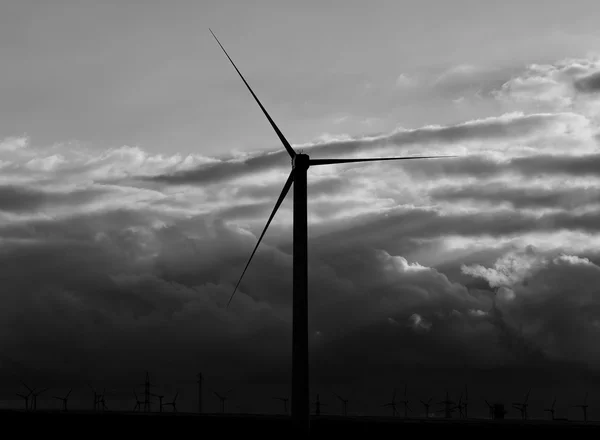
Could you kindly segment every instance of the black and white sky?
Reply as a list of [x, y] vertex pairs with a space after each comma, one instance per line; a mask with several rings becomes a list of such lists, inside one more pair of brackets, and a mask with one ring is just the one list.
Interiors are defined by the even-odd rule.
[[[289, 157], [207, 29], [212, 27], [292, 145], [316, 158], [448, 154], [464, 156], [458, 159], [318, 167], [309, 170], [309, 286], [312, 383], [332, 412], [339, 410], [332, 391], [350, 396], [349, 413], [382, 414], [394, 388], [409, 383], [409, 399], [441, 398], [447, 388], [456, 398], [467, 382], [473, 413], [487, 414], [482, 398], [516, 401], [531, 387], [531, 416], [540, 418], [555, 393], [563, 415], [590, 389], [590, 415], [600, 414], [600, 349], [596, 343], [600, 333], [600, 35], [596, 21], [600, 8], [596, 1], [326, 1], [227, 1], [122, 2], [9, 0], [0, 7], [0, 377], [2, 406], [16, 406], [20, 379], [59, 394], [74, 386], [74, 399], [90, 407], [86, 381], [106, 388], [116, 407], [134, 405], [132, 387], [143, 382], [146, 369], [165, 393], [181, 392], [181, 409], [195, 409], [195, 373], [202, 371], [211, 390], [233, 389], [230, 411], [278, 412], [281, 405], [270, 396], [289, 394], [291, 371], [291, 193], [276, 216], [229, 309], [224, 307], [290, 170]], [[217, 411], [219, 402], [206, 391], [206, 410]], [[50, 397], [44, 405], [60, 407]]]

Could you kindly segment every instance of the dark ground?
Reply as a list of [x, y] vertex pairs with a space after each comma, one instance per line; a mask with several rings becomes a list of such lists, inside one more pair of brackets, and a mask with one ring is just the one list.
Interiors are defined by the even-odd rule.
[[[291, 433], [290, 419], [284, 416], [238, 415], [201, 415], [184, 413], [146, 414], [142, 413], [96, 412], [73, 412], [43, 411], [29, 412], [14, 410], [1, 410], [0, 421], [5, 432], [9, 430], [30, 436], [35, 433], [50, 434], [58, 434], [62, 437], [81, 437], [84, 433], [95, 435], [116, 435], [134, 433], [138, 435], [173, 435], [174, 431], [198, 432], [199, 428], [212, 435], [231, 435], [280, 437], [289, 438]], [[495, 433], [508, 434], [508, 431], [545, 434], [555, 431], [564, 434], [568, 431], [578, 435], [588, 431], [600, 432], [600, 422], [583, 422], [531, 420], [527, 421], [513, 420], [449, 419], [412, 419], [377, 417], [369, 417], [313, 416], [311, 424], [312, 438], [331, 438], [364, 436], [380, 438], [384, 436], [410, 433], [436, 435]]]

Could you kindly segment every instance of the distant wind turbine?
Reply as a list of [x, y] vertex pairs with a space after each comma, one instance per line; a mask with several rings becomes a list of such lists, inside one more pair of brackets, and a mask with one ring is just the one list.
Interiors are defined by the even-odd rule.
[[283, 189], [233, 292], [227, 304], [229, 305], [266, 231], [281, 204], [294, 182], [293, 219], [293, 301], [292, 360], [292, 381], [291, 410], [293, 422], [297, 432], [309, 432], [310, 403], [309, 399], [308, 322], [308, 308], [307, 287], [308, 283], [307, 240], [307, 171], [310, 166], [328, 165], [350, 163], [388, 161], [438, 158], [451, 156], [426, 156], [342, 159], [312, 159], [306, 154], [296, 153], [268, 113], [250, 86], [213, 32], [209, 29], [211, 33], [255, 100], [285, 148], [291, 159], [292, 169], [284, 185]]
[[392, 399], [389, 403], [384, 404], [383, 406], [387, 406], [391, 407], [392, 411], [392, 416], [396, 416], [397, 415], [396, 402], [395, 397], [396, 399], [396, 389], [394, 389]]

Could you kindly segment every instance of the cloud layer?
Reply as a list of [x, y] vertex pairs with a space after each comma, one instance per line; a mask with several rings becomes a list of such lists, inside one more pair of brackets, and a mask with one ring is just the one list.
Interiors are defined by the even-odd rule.
[[[342, 387], [392, 379], [401, 368], [425, 382], [425, 368], [505, 369], [538, 366], [546, 371], [597, 371], [600, 367], [600, 353], [594, 344], [600, 324], [600, 259], [598, 255], [600, 215], [600, 150], [598, 146], [598, 61], [566, 60], [549, 66], [532, 65], [486, 93], [485, 98], [506, 107], [503, 114], [447, 126], [429, 126], [358, 138], [341, 137], [296, 147], [316, 158], [394, 155], [457, 154], [462, 158], [310, 168], [309, 173], [309, 252], [311, 355], [315, 388]], [[283, 390], [289, 385], [291, 353], [291, 199], [283, 203], [230, 308], [224, 307], [288, 174], [290, 161], [283, 149], [233, 157], [149, 155], [140, 148], [126, 146], [99, 153], [76, 144], [37, 146], [30, 137], [8, 136], [0, 144], [0, 276], [3, 282], [1, 381], [10, 386], [23, 376], [59, 389], [104, 378], [122, 399], [146, 369], [174, 387], [192, 387], [196, 372], [203, 371], [213, 387], [248, 387], [261, 383]], [[271, 411], [271, 402], [252, 407]]]

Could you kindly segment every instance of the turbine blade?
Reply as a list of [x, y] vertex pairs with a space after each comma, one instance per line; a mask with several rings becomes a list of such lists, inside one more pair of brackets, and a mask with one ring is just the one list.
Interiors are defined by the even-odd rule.
[[338, 164], [367, 162], [401, 160], [422, 159], [446, 158], [453, 157], [459, 157], [457, 156], [410, 156], [406, 157], [400, 157], [378, 158], [369, 158], [347, 159], [309, 159], [309, 166]]
[[285, 184], [274, 208], [265, 226], [253, 251], [245, 267], [239, 280], [235, 287], [234, 291], [231, 296], [227, 304], [227, 308], [231, 302], [244, 275], [259, 245], [265, 233], [277, 211], [287, 194], [292, 184], [293, 180], [293, 170], [289, 175]]
[[257, 97], [253, 91], [250, 86], [241, 73], [216, 36], [211, 29], [209, 29], [211, 33], [229, 60], [252, 95], [266, 117], [287, 151], [289, 155], [293, 158], [296, 156], [296, 153], [270, 116]]

